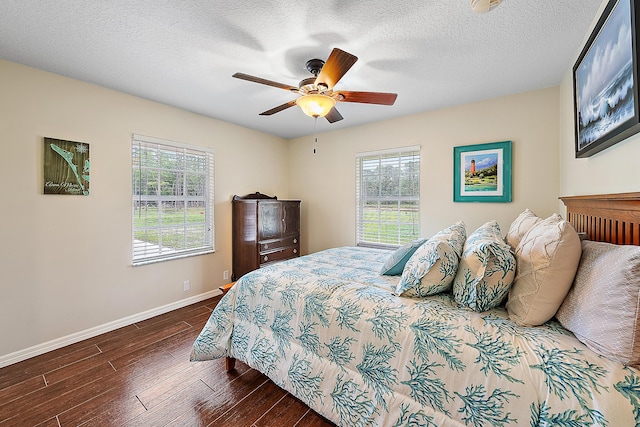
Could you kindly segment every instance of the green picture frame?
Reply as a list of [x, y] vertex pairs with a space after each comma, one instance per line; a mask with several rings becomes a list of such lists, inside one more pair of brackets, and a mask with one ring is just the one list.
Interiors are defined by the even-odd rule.
[[512, 141], [497, 142], [454, 147], [454, 181], [453, 198], [454, 202], [483, 202], [506, 203], [512, 201]]
[[52, 194], [81, 195], [88, 196], [90, 192], [89, 186], [90, 180], [89, 143], [64, 140], [44, 137], [44, 194]]

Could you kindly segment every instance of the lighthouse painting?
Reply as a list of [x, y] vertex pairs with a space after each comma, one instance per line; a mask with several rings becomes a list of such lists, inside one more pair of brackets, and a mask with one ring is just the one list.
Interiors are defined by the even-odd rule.
[[511, 141], [500, 142], [459, 147], [454, 147], [454, 201], [489, 202], [511, 202]]
[[495, 192], [500, 191], [499, 187], [500, 183], [498, 179], [498, 167], [501, 162], [501, 150], [488, 150], [486, 151], [466, 153], [463, 157], [465, 162], [465, 173], [463, 189], [463, 193], [472, 192]]

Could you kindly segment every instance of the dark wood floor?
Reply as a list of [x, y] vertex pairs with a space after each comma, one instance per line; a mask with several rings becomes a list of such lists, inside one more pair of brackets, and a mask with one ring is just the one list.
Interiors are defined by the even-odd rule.
[[207, 426], [277, 427], [300, 426], [334, 426], [298, 400], [277, 386], [264, 375], [237, 361], [235, 371], [226, 373], [223, 359], [207, 362], [189, 362], [191, 345], [220, 298], [216, 297], [30, 359], [4, 368], [0, 369], [0, 425], [15, 426]]

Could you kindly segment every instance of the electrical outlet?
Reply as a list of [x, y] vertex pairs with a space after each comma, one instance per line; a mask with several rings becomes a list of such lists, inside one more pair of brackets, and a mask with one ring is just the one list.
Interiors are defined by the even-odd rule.
[[226, 269], [223, 273], [223, 278], [224, 280], [228, 280], [229, 278], [229, 271], [227, 270]]
[[190, 288], [190, 282], [189, 280], [185, 280], [183, 284], [183, 289], [184, 291], [188, 291]]

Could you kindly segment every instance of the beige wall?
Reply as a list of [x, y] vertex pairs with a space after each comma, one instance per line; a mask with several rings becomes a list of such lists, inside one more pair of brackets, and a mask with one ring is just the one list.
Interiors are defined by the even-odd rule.
[[[637, 163], [640, 158], [640, 134], [631, 137], [605, 150], [588, 158], [575, 159], [575, 150], [572, 67], [566, 73], [560, 87], [560, 98], [561, 102], [560, 113], [560, 195], [582, 195], [625, 192], [640, 191], [640, 168]], [[608, 1], [604, 0], [599, 11], [592, 24], [593, 28]], [[577, 51], [571, 61], [572, 66], [581, 52]], [[585, 44], [591, 31], [585, 37]]]
[[[291, 140], [289, 151], [290, 159], [289, 187], [291, 196], [302, 199], [302, 227], [301, 234], [302, 252], [307, 253], [341, 245], [355, 244], [355, 155], [359, 152], [415, 145], [421, 145], [421, 234], [427, 237], [458, 220], [464, 220], [469, 233], [487, 220], [497, 219], [505, 234], [512, 220], [527, 207], [543, 217], [557, 211], [558, 181], [559, 87], [545, 89], [391, 120], [319, 135], [317, 155], [312, 153], [312, 136]], [[505, 140], [513, 140], [513, 203], [453, 203], [453, 147]]]
[[[95, 86], [0, 60], [0, 134], [3, 151], [0, 160], [2, 218], [0, 222], [0, 361], [3, 356], [211, 291], [223, 283], [222, 272], [231, 269], [230, 197], [255, 191], [302, 200], [302, 251], [306, 253], [355, 242], [355, 155], [359, 152], [415, 145], [421, 145], [421, 235], [428, 236], [462, 218], [469, 232], [490, 218], [498, 220], [504, 233], [515, 216], [528, 207], [543, 217], [559, 210], [558, 195], [632, 190], [638, 174], [631, 166], [640, 145], [628, 140], [590, 159], [573, 160], [571, 92], [570, 72], [561, 86], [320, 134], [317, 155], [312, 153], [312, 136], [289, 141]], [[133, 132], [216, 149], [216, 254], [131, 268], [130, 137]], [[513, 203], [452, 203], [453, 146], [513, 140]], [[45, 136], [91, 143], [91, 195], [87, 197], [42, 195], [42, 140]], [[265, 162], [279, 174], [257, 174]], [[182, 282], [190, 279], [192, 291], [182, 292]]]
[[[286, 196], [288, 189], [286, 173], [259, 174], [261, 164], [270, 163], [269, 171], [287, 171], [287, 144], [285, 140], [92, 85], [0, 60], [0, 183], [0, 211], [0, 357], [130, 316], [214, 290], [223, 283], [223, 270], [231, 270], [231, 196], [255, 191]], [[215, 149], [215, 197], [216, 253], [138, 267], [131, 267], [131, 133], [137, 133]], [[43, 137], [49, 137], [90, 143], [91, 181], [89, 196], [43, 195]], [[191, 291], [183, 292], [183, 280], [191, 280]]]

